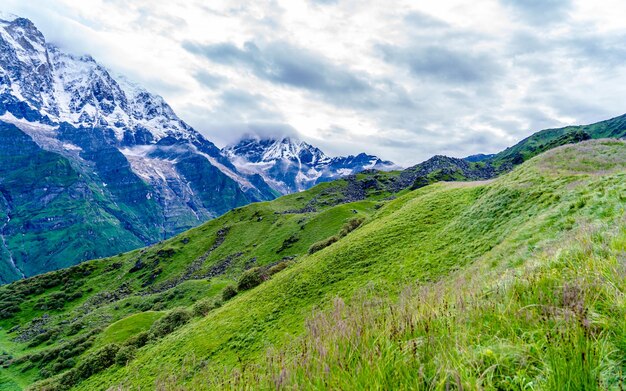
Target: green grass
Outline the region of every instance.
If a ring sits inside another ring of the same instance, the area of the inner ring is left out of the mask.
[[[522,269],[490,268],[482,261],[442,282],[406,286],[398,296],[391,296],[372,287],[361,290],[348,304],[337,298],[329,310],[317,312],[308,320],[304,335],[280,350],[270,350],[266,358],[256,365],[225,372],[207,366],[201,375],[195,375],[191,389],[223,388],[230,384],[235,388],[270,389],[367,389],[373,386],[378,389],[500,389],[505,390],[538,389],[559,390],[563,389],[586,390],[617,388],[622,380],[624,333],[623,319],[626,315],[624,266],[615,256],[617,248],[610,242],[624,240],[624,231],[618,232],[604,225],[572,236],[563,243],[569,249],[554,255],[552,245],[538,252]],[[184,374],[159,380],[166,388],[185,378]]]
[[[26,357],[95,332],[92,346],[77,358],[78,362],[105,343],[125,343],[133,328],[145,330],[150,311],[166,311],[202,300],[219,300],[224,286],[235,283],[243,271],[254,266],[267,271],[271,265],[287,260],[286,268],[251,290],[244,291],[161,339],[151,340],[126,366],[115,365],[76,384],[76,389],[176,389],[273,388],[298,389],[560,389],[569,381],[569,389],[619,388],[626,349],[623,254],[625,250],[624,205],[626,198],[626,146],[621,142],[601,140],[558,148],[532,159],[503,177],[487,183],[440,183],[400,194],[394,200],[384,191],[372,191],[365,201],[338,205],[347,182],[324,184],[306,192],[234,210],[224,216],[153,247],[2,287],[0,294],[22,297],[18,312],[0,322],[0,348],[17,357]],[[21,331],[7,331],[17,324],[26,325],[45,313],[52,315],[46,328],[55,329],[76,318],[86,326],[74,335],[60,334],[36,347],[14,340]],[[18,387],[35,382],[52,364],[40,365],[24,370],[32,360],[25,358],[0,371]],[[329,246],[309,256],[310,245],[339,233],[344,224],[357,216],[366,219],[360,227]],[[84,294],[55,311],[38,311],[35,304],[59,291],[68,295],[80,289]],[[56,278],[62,282],[39,293],[38,287]],[[119,338],[108,337],[107,327],[119,331]]]
[[[143,331],[148,331],[154,322],[158,319],[163,316],[163,312],[153,311],[147,311],[131,315],[108,326],[99,337],[96,343],[97,347],[111,343],[123,343],[131,337]]]
[[[369,200],[343,205],[345,180],[321,185],[303,194],[288,196],[271,203],[260,203],[237,209],[218,219],[147,249],[138,250],[106,259],[92,261],[67,269],[42,275],[0,288],[0,313],[10,308],[16,309],[0,318],[0,351],[5,351],[19,361],[0,371],[20,387],[48,377],[53,366],[67,360],[58,358],[46,363],[29,359],[34,353],[54,351],[59,347],[89,335],[90,347],[74,359],[79,362],[83,356],[113,340],[105,336],[110,325],[123,319],[142,320],[142,314],[152,311],[167,311],[180,306],[189,307],[201,300],[219,299],[225,286],[235,283],[243,271],[254,266],[269,268],[278,263],[296,259],[307,252],[312,243],[338,233],[346,222],[356,217],[365,217],[372,214],[382,198],[388,197],[390,193],[379,190],[372,191]],[[37,344],[38,334],[49,337]],[[124,334],[114,341],[123,343]]]
[[[570,126],[562,128],[552,129],[546,129],[535,133],[513,146],[508,148],[491,158],[486,160],[497,166],[507,163],[518,164],[553,148],[570,143],[576,143],[588,139],[621,138],[626,135],[626,115],[622,115],[608,120],[592,124],[579,126]]]
[[[98,388],[108,384],[149,387],[155,384],[183,384],[195,389],[224,387],[218,380],[232,379],[232,366],[250,371],[236,389],[256,378],[268,388],[286,367],[280,360],[293,360],[293,388],[356,388],[373,383],[382,389],[403,384],[408,388],[418,381],[436,388],[457,379],[469,387],[497,387],[525,357],[522,351],[527,348],[512,336],[532,332],[542,319],[540,311],[533,323],[507,325],[499,345],[499,333],[483,350],[481,340],[472,340],[468,329],[460,328],[443,344],[432,348],[431,358],[400,372],[394,346],[385,347],[377,329],[371,331],[369,343],[363,342],[363,351],[351,352],[328,342],[339,356],[332,356],[317,372],[299,367],[302,351],[311,352],[311,345],[299,351],[292,347],[273,356],[275,366],[263,367],[269,346],[284,346],[285,342],[306,331],[305,321],[316,308],[329,308],[338,295],[348,300],[368,286],[393,303],[407,286],[427,287],[445,282],[454,275],[472,276],[477,267],[484,273],[467,285],[469,302],[472,297],[469,288],[478,289],[477,297],[494,289],[502,272],[520,273],[534,261],[541,262],[541,251],[551,252],[561,242],[563,251],[576,248],[566,239],[586,226],[586,221],[607,225],[622,216],[618,194],[626,194],[622,160],[616,159],[607,167],[604,156],[626,154],[623,143],[598,142],[559,149],[537,159],[501,179],[487,185],[443,184],[428,187],[398,198],[380,210],[363,227],[322,251],[300,261],[270,281],[240,296],[206,317],[185,327],[158,344],[148,346],[129,367],[115,368],[84,383],[81,389]],[[574,327],[566,332],[572,340],[545,353],[541,349],[535,352],[544,363],[529,364],[528,375],[517,374],[522,379],[529,379],[544,388],[552,389],[571,363],[581,376],[577,384],[599,381],[605,363],[597,360],[612,351],[614,340],[593,340]],[[505,291],[492,302],[476,302],[469,328],[476,337],[493,335],[499,322],[519,320],[512,309],[535,305],[539,299],[559,300],[558,290],[570,276],[558,267],[546,277],[545,286],[510,308],[513,293]],[[456,290],[458,296],[421,307],[425,318],[443,317],[436,326],[441,336],[469,316],[454,309],[452,304],[463,298],[465,290]],[[388,355],[374,361],[370,370],[354,374],[349,360],[358,361],[379,350],[388,348]],[[580,171],[563,172],[590,144],[596,152],[596,162],[591,161]],[[451,370],[466,359],[462,350],[456,351],[457,343],[468,349],[478,364],[455,374]],[[507,369],[498,375],[482,355],[503,355],[496,360],[507,360]],[[337,372],[332,377],[337,383],[311,383],[328,367]],[[573,358],[582,349],[588,349],[589,367],[576,367]],[[521,274],[517,291],[527,291],[537,276]],[[622,301],[608,301],[605,316],[622,312]],[[319,332],[330,339],[335,338],[336,323]],[[170,368],[168,375],[154,375],[164,364]],[[606,381],[619,375],[619,366],[614,366]],[[500,314],[490,311],[497,304],[503,308]],[[578,202],[583,196],[590,200],[581,206]],[[455,288],[462,286],[454,279],[449,285]],[[423,378],[419,381],[419,369],[423,364]],[[551,362],[565,356],[561,364]],[[205,367],[210,376],[197,369]],[[264,373],[271,373],[272,377],[263,379]],[[310,353],[319,359],[321,353]],[[607,328],[614,333],[614,324]]]

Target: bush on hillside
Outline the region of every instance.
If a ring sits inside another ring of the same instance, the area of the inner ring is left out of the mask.
[[[80,321],[76,321],[69,326],[66,334],[69,336],[71,336],[75,335],[85,327],[85,325]]]
[[[0,320],[7,319],[11,318],[14,314],[20,311],[20,307],[19,307],[18,303],[10,302],[0,302],[0,308],[2,308],[2,310],[0,310]]]
[[[357,217],[352,219],[351,219],[346,223],[344,225],[341,230],[339,234],[340,237],[343,237],[355,230],[361,226],[365,220],[365,218],[361,217]]]
[[[261,284],[267,277],[263,269],[258,267],[254,267],[244,272],[239,279],[237,288],[239,291],[243,291],[248,290],[257,286]]]
[[[427,177],[423,176],[418,176],[414,181],[410,188],[410,190],[414,190],[427,186],[431,184],[430,180]]]
[[[227,301],[231,299],[236,296],[237,296],[237,287],[236,289],[234,285],[228,285],[222,292],[222,299],[223,301]]]
[[[279,253],[291,247],[297,242],[301,239],[297,236],[298,235],[292,234],[291,236],[284,240],[281,246],[275,253]]]
[[[51,329],[39,334],[34,338],[32,339],[28,345],[29,348],[35,347],[45,342],[50,340],[54,340],[58,335],[60,330],[56,329]]]
[[[269,268],[266,273],[268,277],[273,275],[283,270],[289,266],[290,262],[289,260],[284,260]]]
[[[332,236],[328,238],[317,242],[311,245],[308,251],[309,254],[313,254],[331,245],[339,240],[340,239],[336,236]]]
[[[362,217],[356,217],[346,222],[338,234],[317,242],[311,245],[308,251],[309,254],[313,254],[339,241],[339,239],[344,237],[361,226],[366,219]]]
[[[109,344],[92,353],[87,354],[75,369],[76,371],[74,380],[78,380],[85,379],[108,368],[115,362],[115,358],[120,348],[117,344]]]
[[[191,312],[184,308],[176,308],[171,311],[156,321],[150,328],[150,338],[154,339],[162,337],[171,333],[191,320]]]
[[[135,356],[137,348],[131,345],[122,346],[117,353],[115,357],[115,363],[119,365],[124,366],[129,362],[133,360]]]
[[[203,299],[194,304],[192,311],[195,316],[203,317],[207,315],[211,311],[217,308],[219,308],[222,304],[220,300],[212,299]]]
[[[124,344],[126,346],[133,346],[136,348],[140,348],[144,346],[148,343],[150,337],[149,333],[144,331],[137,334],[129,338]]]

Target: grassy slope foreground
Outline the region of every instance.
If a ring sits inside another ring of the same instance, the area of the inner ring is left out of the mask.
[[[237,209],[202,226],[148,248],[105,259],[87,262],[71,268],[49,273],[0,287],[0,389],[21,389],[32,383],[81,366],[87,356],[110,343],[123,343],[130,336],[148,330],[157,319],[176,307],[188,307],[199,301],[196,313],[203,313],[220,302],[224,288],[236,283],[244,270],[258,270],[262,278],[267,278],[303,255],[316,242],[339,234],[346,222],[357,223],[373,213],[390,194],[385,188],[389,174],[375,173],[354,179],[323,184],[304,193],[287,196],[269,203],[260,203]],[[368,199],[347,204],[351,199]],[[360,183],[367,182],[367,191]]]
[[[39,389],[146,389],[301,388],[326,389],[372,388],[377,389],[564,389],[620,388],[626,341],[624,289],[626,234],[623,221],[626,196],[626,144],[607,140],[560,147],[537,157],[490,183],[439,183],[388,200],[385,191],[372,191],[366,201],[336,205],[344,182],[323,185],[304,193],[242,208],[157,246],[15,283],[0,289],[1,299],[12,306],[1,323],[0,344],[5,351],[0,383],[7,389],[18,389],[45,377],[33,387]],[[238,278],[240,293],[217,304],[225,286]],[[320,251],[308,255],[310,244],[334,237],[314,247]],[[146,341],[138,343],[134,337],[146,330]],[[258,278],[249,285],[241,275]],[[192,307],[194,316],[184,310],[171,308]],[[353,221],[367,218],[360,227]]]

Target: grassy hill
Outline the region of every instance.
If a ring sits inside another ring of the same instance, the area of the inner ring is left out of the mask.
[[[513,146],[489,158],[481,161],[491,162],[494,166],[500,166],[504,164],[518,164],[548,150],[558,146],[583,141],[589,139],[616,138],[623,138],[626,134],[626,115],[622,115],[611,119],[587,125],[571,126],[562,128],[548,129],[537,132]]]
[[[620,388],[626,347],[623,255],[626,250],[626,231],[623,220],[626,197],[626,145],[620,141],[598,140],[556,148],[534,158],[497,180],[467,183],[440,183],[390,196],[397,183],[397,174],[366,173],[352,179],[329,183],[271,202],[246,206],[156,246],[29,279],[0,288],[1,389],[20,389],[29,385],[36,389],[174,389],[178,387],[193,389],[340,389],[363,388],[386,389],[564,389]]]
[[[409,187],[414,189],[441,181],[470,181],[491,179],[510,171],[515,167],[535,156],[560,146],[580,142],[591,139],[613,138],[620,139],[626,136],[626,115],[588,125],[574,126],[538,131],[515,145],[493,155],[476,155],[461,159],[437,155],[400,173],[397,181],[401,188]]]

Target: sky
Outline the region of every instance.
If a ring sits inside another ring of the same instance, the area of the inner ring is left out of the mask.
[[[30,18],[51,42],[73,54],[89,54],[115,73],[121,73],[165,98],[183,120],[221,147],[237,141],[242,135],[253,133],[263,136],[293,136],[309,142],[333,156],[368,152],[407,167],[439,153],[460,158],[471,154],[496,152],[541,129],[596,122],[626,113],[626,2],[618,0],[407,0],[367,1],[345,0],[168,1],[150,0],[2,0],[1,10]]]

